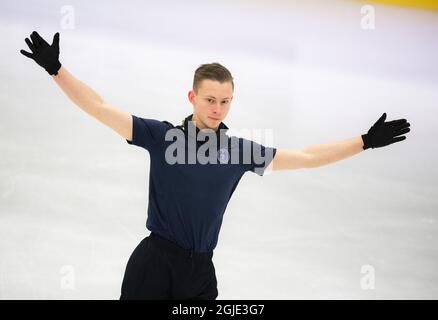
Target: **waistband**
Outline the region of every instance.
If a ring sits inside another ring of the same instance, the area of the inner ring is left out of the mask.
[[[151,232],[149,236],[150,240],[159,247],[168,251],[175,254],[185,256],[191,258],[207,258],[211,259],[213,256],[213,251],[205,252],[196,252],[190,249],[186,249],[171,241],[157,234],[158,233]]]

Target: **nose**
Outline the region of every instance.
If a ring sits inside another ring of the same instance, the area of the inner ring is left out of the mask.
[[[221,107],[220,104],[216,104],[218,103],[214,104],[212,107],[212,110],[214,114],[219,114],[220,112]]]

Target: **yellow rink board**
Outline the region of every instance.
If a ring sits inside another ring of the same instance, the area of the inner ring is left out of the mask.
[[[367,1],[363,0],[359,0],[360,2],[372,4],[370,3],[380,3],[385,4],[394,5],[424,9],[434,10],[438,10],[438,0],[416,0],[418,1],[410,0],[371,0]]]

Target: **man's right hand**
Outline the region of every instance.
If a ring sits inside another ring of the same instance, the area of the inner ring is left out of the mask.
[[[61,67],[61,64],[59,60],[59,32],[56,33],[53,38],[52,45],[50,45],[34,30],[30,37],[32,42],[26,37],[25,41],[32,53],[30,53],[24,50],[20,50],[20,53],[29,58],[34,60],[37,64],[44,68],[50,75],[57,75],[58,71]]]

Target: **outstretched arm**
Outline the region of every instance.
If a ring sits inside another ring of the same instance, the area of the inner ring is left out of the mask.
[[[129,113],[112,106],[107,103],[91,88],[84,83],[77,79],[62,66],[61,67],[56,75],[52,75],[53,79],[69,98],[74,103],[83,110],[104,124],[112,129],[125,139],[132,140],[132,117]]]
[[[98,113],[99,109],[104,102],[100,95],[96,93],[93,89],[73,76],[63,65],[59,70],[57,75],[52,75],[52,78],[73,103],[89,114],[95,117]]]
[[[374,125],[370,129],[367,133],[357,137],[346,140],[316,145],[305,148],[301,150],[283,149],[278,149],[276,155],[268,168],[274,170],[280,170],[304,168],[311,168],[318,167],[332,163],[352,156],[370,148],[377,148],[386,146],[406,139],[406,136],[400,136],[410,131],[410,124],[406,119],[402,119],[385,122],[386,116],[385,112]]]
[[[30,36],[31,42],[27,37],[25,41],[32,53],[22,50],[19,51],[25,56],[33,60],[47,71],[53,78],[57,84],[70,99],[73,103],[98,120],[115,131],[124,138],[128,140],[132,140],[132,116],[128,113],[109,105],[91,88],[76,78],[63,67],[59,60],[59,33],[55,34],[51,45],[48,44],[35,30]]]
[[[332,163],[352,156],[363,151],[363,139],[359,136],[351,139],[316,145],[305,148],[303,151],[308,154],[311,160],[308,165],[308,168],[318,167]]]
[[[278,149],[276,154],[268,170],[272,168],[272,170],[286,170],[306,168],[314,168],[338,161],[345,158],[350,157],[362,151],[363,151],[363,142],[360,136],[352,139],[341,141],[311,146],[301,150],[289,149]]]

